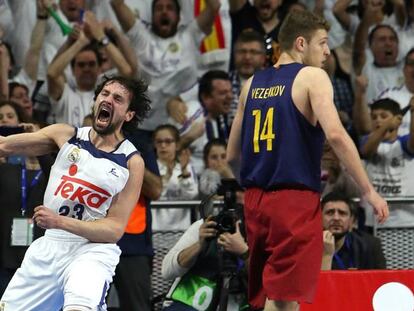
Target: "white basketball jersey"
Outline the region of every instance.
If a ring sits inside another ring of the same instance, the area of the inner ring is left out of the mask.
[[[129,172],[127,166],[128,159],[134,154],[138,152],[132,144],[127,140],[122,141],[113,152],[106,152],[98,149],[90,142],[89,135],[91,127],[78,128],[75,135],[67,142],[63,145],[51,170],[49,181],[44,198],[44,205],[59,214],[70,217],[86,221],[91,221],[105,217],[113,199],[124,187],[129,177]]]

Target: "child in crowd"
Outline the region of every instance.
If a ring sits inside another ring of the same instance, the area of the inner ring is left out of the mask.
[[[398,129],[401,124],[403,115],[398,103],[388,98],[375,101],[371,106],[371,133],[363,138],[360,145],[361,156],[364,158],[367,172],[374,186],[379,193],[385,197],[401,197],[414,195],[414,131],[413,113],[411,119],[410,133],[408,135],[398,136]],[[412,204],[400,203],[393,203],[390,209],[390,216],[386,223],[381,226],[399,227],[412,226],[414,219],[414,212]],[[374,226],[374,215],[371,207],[367,205],[366,212],[366,226]],[[414,99],[410,100],[410,110],[413,111],[414,107]]]
[[[203,197],[207,196],[216,192],[219,187],[221,183],[221,178],[235,178],[233,173],[229,165],[226,160],[226,143],[220,139],[211,139],[205,146],[203,152],[205,167],[204,171],[200,174],[200,195]]]

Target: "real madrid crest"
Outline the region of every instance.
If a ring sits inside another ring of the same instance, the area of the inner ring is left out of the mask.
[[[175,42],[171,42],[168,47],[168,50],[172,53],[174,53],[178,52],[179,48],[179,45]]]
[[[70,162],[77,163],[80,159],[80,149],[76,147],[74,147],[70,152],[68,155],[68,159]]]

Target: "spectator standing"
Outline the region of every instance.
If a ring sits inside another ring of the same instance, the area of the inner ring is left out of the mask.
[[[280,53],[278,45],[278,35],[281,22],[278,13],[278,9],[282,2],[281,0],[254,0],[252,5],[249,0],[229,0],[232,23],[232,37],[234,41],[244,29],[253,29],[263,35],[263,39],[266,47],[266,66],[272,66],[276,61]]]
[[[136,51],[140,66],[140,76],[149,83],[149,93],[153,106],[149,117],[142,125],[142,129],[148,131],[148,140],[151,140],[152,133],[157,126],[165,122],[167,115],[166,103],[168,99],[172,98],[189,89],[196,84],[198,72],[197,67],[197,60],[199,45],[202,39],[211,31],[211,27],[220,5],[219,0],[207,0],[205,9],[197,17],[194,21],[185,27],[178,29],[180,7],[177,0],[153,0],[152,5],[152,21],[150,30],[138,17],[138,20],[123,0],[112,0],[111,4],[122,27],[131,41],[132,45]]]

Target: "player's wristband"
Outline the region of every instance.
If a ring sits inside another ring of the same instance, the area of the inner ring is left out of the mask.
[[[40,20],[47,20],[49,16],[47,15],[37,15],[37,19]]]

